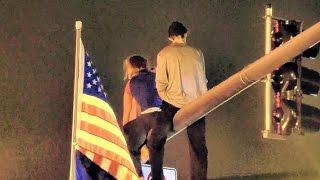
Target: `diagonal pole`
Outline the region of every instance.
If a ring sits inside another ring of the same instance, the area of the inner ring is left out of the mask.
[[[175,134],[171,135],[171,137],[177,134],[201,118],[217,108],[229,100],[240,92],[267,75],[267,74],[271,72],[300,54],[313,45],[320,41],[320,21],[314,25],[274,50],[250,64],[243,69],[211,89],[203,95],[179,110],[174,117],[174,126]]]

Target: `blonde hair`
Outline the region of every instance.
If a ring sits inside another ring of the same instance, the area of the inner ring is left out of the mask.
[[[129,79],[128,66],[130,65],[129,60],[130,57],[126,57],[128,58],[124,59],[123,64],[123,69],[124,75],[123,80],[125,81]]]

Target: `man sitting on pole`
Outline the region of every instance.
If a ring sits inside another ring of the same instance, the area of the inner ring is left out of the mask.
[[[185,105],[203,94],[207,91],[207,80],[205,74],[205,64],[203,54],[200,50],[186,44],[187,33],[187,29],[181,22],[172,22],[169,28],[168,32],[171,43],[159,52],[157,58],[156,81],[157,90],[163,102],[161,107],[162,111],[157,118],[156,124],[152,131],[148,141],[148,145],[150,153],[150,160],[153,180],[162,180],[163,174],[162,168],[163,164],[164,147],[168,133],[173,130],[173,118],[176,112]],[[207,179],[207,150],[205,138],[205,118],[203,118],[187,128],[187,132],[189,140],[189,144],[191,163],[191,179],[196,179],[200,180]]]

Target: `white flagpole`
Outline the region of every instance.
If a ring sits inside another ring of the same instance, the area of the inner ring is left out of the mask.
[[[72,130],[71,149],[70,167],[69,180],[74,180],[75,178],[75,161],[76,153],[75,155],[76,149],[75,150],[76,142],[76,132],[77,120],[78,104],[78,100],[79,76],[79,60],[80,56],[81,40],[81,35],[82,23],[81,21],[77,21],[75,22],[76,34],[76,39],[75,58],[74,77],[74,85],[73,104],[73,113]]]
[[[265,96],[264,94],[265,101],[264,99],[265,107],[265,120],[264,118],[265,126],[262,134],[265,138],[265,135],[269,135],[271,133],[272,121],[272,82],[271,73],[269,73],[266,78],[265,81]],[[272,8],[271,4],[267,4],[265,8],[265,54],[269,54],[271,51],[271,39],[272,17]]]

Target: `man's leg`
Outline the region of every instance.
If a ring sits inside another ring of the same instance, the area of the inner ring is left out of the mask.
[[[164,147],[166,140],[167,132],[169,132],[169,127],[170,129],[169,123],[164,122],[166,121],[166,120],[165,116],[161,113],[160,113],[157,120],[155,127],[151,130],[149,138],[151,138],[147,140],[147,144],[149,149],[150,157],[150,161],[152,176],[152,180],[162,180],[163,173],[162,170],[163,165]]]
[[[151,131],[150,135],[148,138],[147,143],[150,153],[150,160],[152,176],[152,180],[162,180],[163,178],[163,166],[164,146],[166,141],[167,135],[172,129],[172,119],[177,110],[179,109],[165,102],[163,102],[163,104],[161,108],[162,110],[158,115],[155,126]]]
[[[207,155],[208,153],[206,145],[205,134],[205,119],[204,117],[199,120],[187,128],[187,132],[189,140],[190,164],[191,162],[191,179],[204,180],[208,179],[207,178]]]

